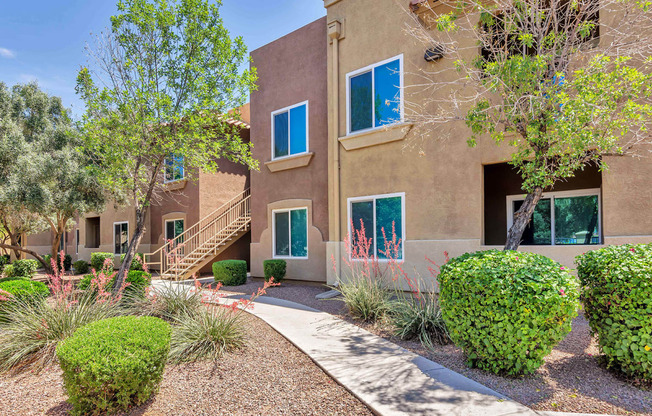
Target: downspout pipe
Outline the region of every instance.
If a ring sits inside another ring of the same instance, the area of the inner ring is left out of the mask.
[[[333,214],[332,218],[334,223],[331,229],[333,235],[330,240],[336,242],[334,253],[335,270],[336,278],[339,281],[342,260],[341,251],[341,204],[340,181],[340,156],[339,133],[339,100],[339,42],[342,32],[342,26],[340,22],[336,20],[328,23],[328,35],[332,45],[332,86],[331,127],[330,125],[332,164],[332,204]]]

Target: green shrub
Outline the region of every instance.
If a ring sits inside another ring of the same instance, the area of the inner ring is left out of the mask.
[[[2,273],[4,269],[4,267],[10,263],[10,256],[8,255],[0,255],[0,273]]]
[[[7,264],[4,268],[3,274],[6,278],[10,278],[19,277],[23,278],[25,276],[15,276],[16,273],[15,272],[14,266],[10,264]]]
[[[532,373],[543,364],[544,357],[570,332],[572,319],[577,315],[579,293],[577,281],[558,263],[543,256],[531,253],[493,250],[466,254],[450,261],[442,267],[439,277],[440,289],[440,301],[445,322],[453,342],[465,351],[470,366],[496,373],[515,375]]]
[[[63,270],[68,271],[70,271],[72,264],[72,256],[68,254],[64,255],[63,265],[60,264],[60,258],[58,255],[57,258],[59,265],[60,270],[62,265],[63,266]],[[44,261],[49,265],[51,265],[51,255],[48,254],[43,256]]]
[[[143,295],[146,289],[151,283],[151,274],[141,271],[130,271],[127,275],[126,282],[130,284],[125,288],[125,294],[138,295]],[[91,283],[94,278],[94,274],[87,274],[78,282],[78,288],[82,290],[87,290],[91,287]],[[106,291],[110,291],[115,283],[115,276],[108,280],[104,289]]]
[[[13,300],[32,300],[30,299],[40,300],[46,298],[50,293],[49,288],[44,283],[30,280],[23,278],[17,278],[19,279],[6,281],[0,283],[0,289],[11,294]]]
[[[285,277],[287,264],[285,260],[275,259],[273,260],[265,260],[263,263],[264,273],[265,277],[265,281],[269,281],[273,277],[275,283],[280,283]]]
[[[127,316],[111,318],[91,323],[81,328],[57,346],[56,353],[63,371],[64,386],[73,407],[72,413],[78,415],[114,413],[128,410],[130,406],[142,404],[158,391],[165,367],[170,347],[170,325],[165,321],[152,317]]]
[[[246,261],[240,260],[225,260],[213,263],[212,268],[215,282],[220,282],[226,286],[236,286],[245,284],[247,281],[247,265]]]
[[[91,259],[90,264],[92,269],[96,270],[98,272],[103,268],[105,260],[110,258],[110,267],[113,268],[114,254],[105,252],[96,252],[91,254]]]
[[[144,257],[145,259],[144,254],[140,253],[136,253],[132,260],[129,270],[136,271],[144,271],[144,267],[143,263]],[[120,258],[120,262],[123,263],[126,256],[126,254],[122,254]]]
[[[582,287],[582,301],[593,333],[597,335],[600,348],[607,358],[607,365],[633,377],[652,380],[652,244],[634,245],[612,246],[589,252],[577,258],[578,272]]]
[[[90,264],[87,262],[83,260],[78,260],[73,263],[73,267],[75,271],[76,274],[87,274],[90,270]]]
[[[32,278],[38,268],[40,263],[36,260],[30,259],[26,259],[24,260],[18,260],[14,261],[11,265],[13,267],[5,267],[5,273],[6,277],[23,277]]]
[[[31,281],[31,279],[23,276],[13,276],[15,277],[10,277],[0,278],[0,283],[17,280],[22,280]]]
[[[433,292],[429,293],[420,292],[416,297],[406,295],[401,293],[396,301],[392,302],[389,316],[396,335],[405,340],[417,339],[425,348],[433,348],[435,344],[447,344],[450,340],[440,307],[439,306],[436,293]]]

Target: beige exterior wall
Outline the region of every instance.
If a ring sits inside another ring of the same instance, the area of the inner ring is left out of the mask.
[[[287,279],[325,281],[325,272],[327,265],[325,242],[328,238],[328,151],[326,59],[327,38],[326,33],[326,19],[322,18],[288,35],[252,52],[253,64],[257,69],[259,77],[258,90],[251,93],[251,139],[254,146],[254,157],[261,162],[260,171],[251,173],[252,205],[251,270],[252,276],[263,276],[263,260],[273,258],[271,216],[272,209],[308,207],[308,259],[287,259]],[[308,100],[309,154],[297,158],[290,157],[278,163],[270,164],[272,151],[271,113],[276,111]]]
[[[444,58],[430,64],[423,59],[425,47],[408,36],[403,29],[411,20],[406,10],[393,0],[325,0],[328,22],[339,21],[343,26],[343,37],[339,42],[339,74],[337,111],[328,115],[339,119],[340,155],[340,231],[344,237],[348,229],[347,198],[393,193],[405,193],[405,258],[408,272],[414,269],[423,276],[429,276],[427,257],[441,265],[445,250],[452,256],[495,246],[484,246],[484,212],[483,165],[503,162],[509,159],[509,149],[497,146],[488,139],[479,141],[477,148],[469,148],[466,143],[470,130],[461,122],[450,122],[433,128],[425,138],[408,132],[411,126],[400,129],[381,129],[361,137],[347,136],[347,73],[351,72],[402,54],[403,58],[405,97],[412,102],[424,102],[425,96],[408,87],[419,82],[417,74],[423,70],[441,73],[443,77],[455,76],[451,59]],[[609,159],[611,170],[602,175],[602,219],[605,244],[652,241],[652,189],[649,185],[652,177],[652,165],[649,160]],[[525,246],[520,249],[541,253],[572,267],[575,256],[597,246]],[[328,46],[329,100],[334,98],[333,72],[333,46]],[[468,47],[469,54],[477,53],[471,40],[459,39],[461,49]],[[329,243],[329,254],[334,253],[338,243],[333,241]],[[442,100],[447,100],[449,91],[438,91]],[[361,143],[364,147],[351,150],[351,143]],[[336,278],[331,272],[329,282]],[[335,213],[330,212],[331,221]]]

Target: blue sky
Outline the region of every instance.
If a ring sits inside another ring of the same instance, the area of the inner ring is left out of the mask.
[[[0,81],[10,85],[36,80],[50,94],[60,96],[67,107],[71,107],[76,115],[83,114],[83,106],[74,92],[76,73],[86,61],[84,45],[92,39],[90,34],[102,32],[109,24],[109,17],[116,13],[115,0],[2,0],[0,6]],[[232,36],[244,36],[249,52],[325,15],[323,0],[223,0],[221,15]]]

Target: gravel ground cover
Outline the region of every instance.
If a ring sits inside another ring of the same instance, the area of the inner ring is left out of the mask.
[[[130,411],[127,415],[136,416],[274,415],[372,415],[370,410],[322,371],[306,356],[260,319],[247,315],[247,326],[250,336],[250,343],[244,350],[225,355],[216,368],[209,363],[170,366],[165,372],[160,392],[147,403]],[[57,367],[36,375],[28,375],[0,378],[0,416],[21,416],[34,415],[63,416],[69,414],[70,407],[66,402],[60,371]]]
[[[453,345],[437,346],[434,351],[425,350],[418,342],[404,341],[394,336],[383,324],[373,325],[363,324],[348,317],[343,303],[339,300],[316,300],[315,296],[330,289],[321,284],[286,281],[281,286],[268,289],[268,296],[297,302],[336,315],[365,329],[443,365],[536,410],[621,415],[652,415],[652,389],[648,386],[635,386],[601,366],[597,343],[590,335],[588,322],[581,313],[574,321],[572,332],[561,342],[545,360],[545,364],[533,375],[519,378],[504,378],[466,367],[463,352]],[[227,292],[250,294],[262,286],[262,279],[250,279],[246,285],[223,288]]]

